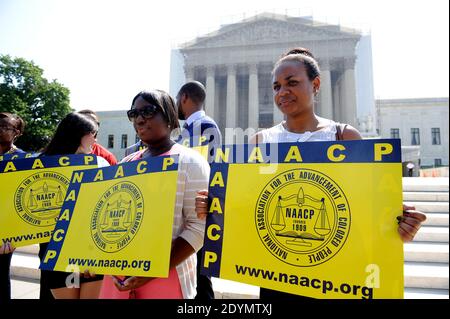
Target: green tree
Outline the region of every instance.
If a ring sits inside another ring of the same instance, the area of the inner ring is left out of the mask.
[[[6,112],[15,113],[22,117],[26,123],[26,128],[24,134],[19,138],[15,144],[27,151],[37,151],[43,148],[52,136],[55,129],[60,120],[67,114],[72,111],[69,104],[69,89],[54,80],[50,82],[43,77],[43,70],[32,61],[28,61],[22,58],[12,58],[8,55],[0,55],[0,112]]]

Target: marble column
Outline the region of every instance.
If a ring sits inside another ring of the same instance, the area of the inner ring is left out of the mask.
[[[194,81],[194,67],[189,66],[185,66],[185,70],[186,82],[189,82]]]
[[[226,128],[236,128],[237,103],[236,77],[236,65],[227,65],[227,85],[226,108]]]
[[[333,119],[333,105],[331,81],[331,76],[330,69],[328,61],[321,61],[321,74],[320,79],[321,81],[319,94],[320,104],[320,110],[317,110],[319,116],[329,119]]]
[[[332,114],[333,114],[331,119],[337,122],[341,121],[341,98],[340,79],[339,79],[332,85],[333,99],[333,110]]]
[[[212,118],[215,119],[215,86],[216,86],[215,81],[215,70],[214,66],[208,66],[206,69],[206,89],[205,110],[206,114]]]
[[[354,70],[355,62],[355,58],[351,57],[344,60],[344,71],[343,75],[344,95],[344,100],[343,104],[344,110],[344,122],[353,126],[357,128],[357,108],[356,97],[355,74]]]
[[[258,70],[256,64],[249,64],[249,102],[248,123],[248,127],[257,130],[259,127],[259,103],[258,80]]]

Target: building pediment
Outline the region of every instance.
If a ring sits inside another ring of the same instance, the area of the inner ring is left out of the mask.
[[[337,39],[359,38],[360,34],[353,30],[344,30],[337,26],[322,24],[306,18],[295,18],[270,14],[263,14],[242,21],[238,23],[225,26],[214,32],[197,38],[194,41],[186,43],[181,46],[182,49],[192,49],[234,46],[267,44],[274,43],[285,43],[291,39],[297,41],[315,41]]]

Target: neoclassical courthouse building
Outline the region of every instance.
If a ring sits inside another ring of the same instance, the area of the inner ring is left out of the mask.
[[[292,17],[285,15],[263,13],[234,23],[223,26],[214,32],[200,36],[189,42],[180,44],[178,48],[172,51],[170,82],[170,93],[174,98],[179,89],[186,81],[195,80],[202,82],[206,86],[207,94],[205,105],[206,113],[215,119],[222,131],[225,144],[246,142],[238,133],[249,129],[256,130],[273,126],[282,120],[283,116],[273,102],[271,71],[275,63],[282,54],[295,47],[301,46],[310,49],[318,61],[321,72],[321,88],[316,100],[316,113],[320,116],[351,124],[356,127],[367,137],[379,136],[385,138],[396,137],[391,132],[390,123],[395,124],[403,121],[405,108],[399,113],[392,110],[386,118],[386,107],[376,110],[373,89],[371,37],[357,30],[319,22],[307,17]],[[99,134],[99,142],[110,149],[119,159],[124,157],[125,148],[136,142],[136,135],[132,127],[126,119],[126,110],[120,111],[99,112],[102,124]],[[424,145],[412,145],[405,128],[401,129],[403,160],[419,162],[417,156],[424,157],[422,163],[427,165],[439,158],[442,165],[448,165],[448,115],[443,122],[438,122],[442,136],[442,157],[434,153],[426,156]],[[438,124],[421,122],[421,131],[425,133],[433,129],[435,133]],[[439,109],[448,114],[448,98]],[[434,110],[427,101],[423,112]],[[378,105],[390,105],[395,101],[391,101],[385,103],[378,101]],[[414,104],[416,109],[421,107],[420,99]]]
[[[358,128],[357,105],[357,93],[355,75],[356,60],[364,60],[367,55],[357,56],[357,48],[362,36],[357,30],[321,23],[305,17],[294,17],[265,13],[222,27],[218,31],[198,37],[192,41],[180,45],[179,49],[186,81],[195,80],[205,83],[207,94],[205,109],[207,114],[216,120],[221,129],[228,128],[266,128],[278,123],[283,119],[283,115],[273,103],[272,90],[272,77],[271,72],[276,61],[289,49],[300,46],[310,49],[318,61],[321,71],[321,86],[316,105],[316,111],[320,116],[351,124]],[[366,104],[374,116],[373,89],[370,96],[363,101],[360,96],[360,104]],[[364,79],[369,88],[372,89],[372,76]],[[224,130],[227,142],[236,142],[228,133]],[[371,60],[361,61],[371,66]],[[177,75],[173,73],[172,79],[176,79]],[[176,55],[172,54],[174,60]]]

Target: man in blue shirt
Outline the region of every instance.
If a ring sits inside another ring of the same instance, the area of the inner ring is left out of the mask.
[[[194,81],[186,83],[182,86],[177,95],[177,99],[178,115],[180,120],[185,120],[180,136],[177,142],[185,146],[193,148],[197,150],[203,154],[210,164],[213,161],[216,149],[222,146],[222,136],[217,124],[211,117],[207,116],[203,108],[206,95],[206,90],[202,83]]]
[[[125,156],[127,156],[131,154],[141,150],[147,147],[140,139],[138,142],[126,148],[125,152]]]
[[[204,113],[203,106],[206,95],[206,90],[202,83],[194,81],[183,85],[179,91],[176,98],[177,102],[178,114],[180,120],[185,120],[182,130],[177,142],[185,146],[193,148],[197,150],[206,157],[209,163],[213,161],[215,154],[217,148],[221,147],[222,141],[222,137],[219,129],[215,121]],[[195,299],[202,300],[214,299],[214,293],[211,280],[208,276],[201,275],[200,272],[203,248],[197,254],[197,294]]]

